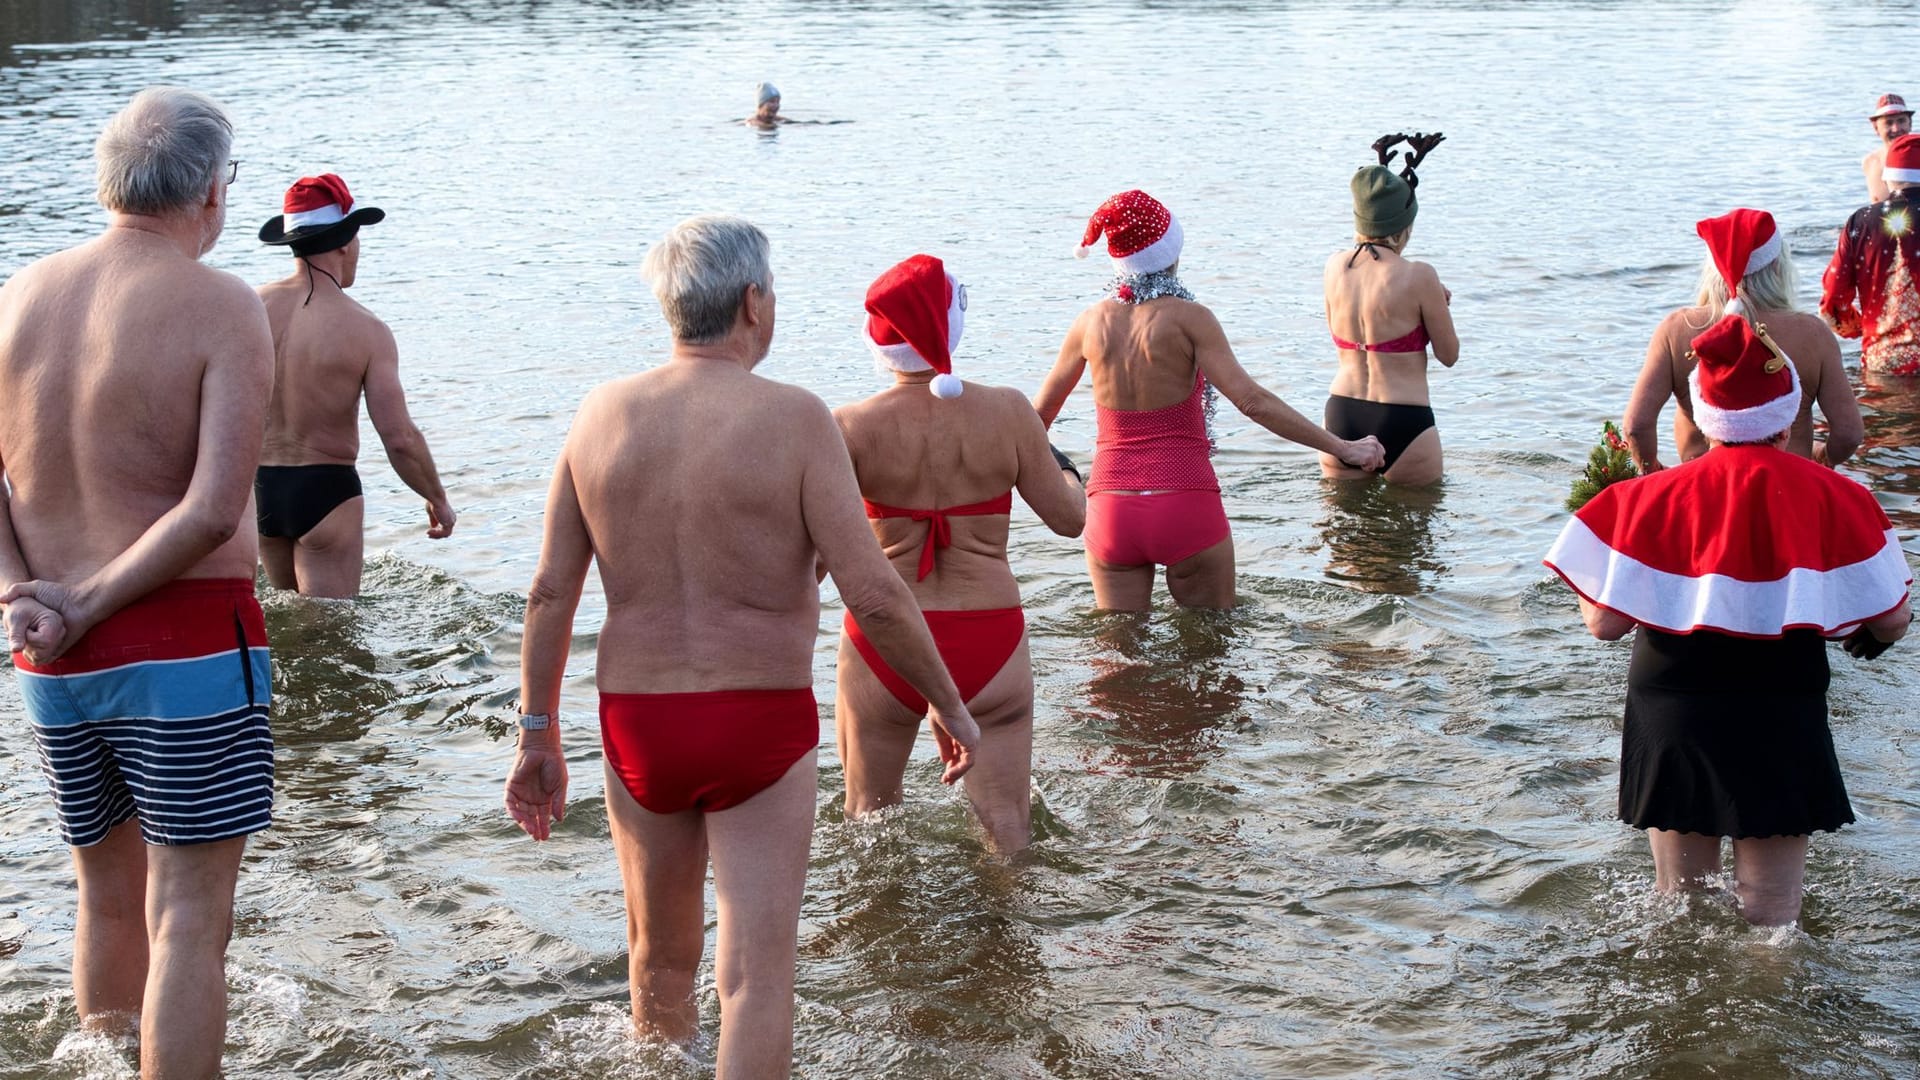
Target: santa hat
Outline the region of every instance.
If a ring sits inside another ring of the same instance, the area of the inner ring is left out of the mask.
[[[288,189],[283,199],[283,214],[267,221],[259,230],[259,240],[270,245],[291,245],[296,254],[317,254],[343,247],[351,241],[361,225],[377,223],[384,219],[384,211],[374,207],[358,208],[345,181],[336,174],[300,178]]]
[[[1737,294],[1742,279],[1777,260],[1783,252],[1782,239],[1773,216],[1769,212],[1742,208],[1722,216],[1703,220],[1696,224],[1696,231],[1705,242],[1726,286],[1730,299],[1726,309],[1729,314],[1743,313],[1746,307]]]
[[[1108,254],[1123,273],[1138,275],[1166,269],[1179,260],[1184,234],[1177,219],[1158,201],[1143,191],[1130,190],[1114,196],[1102,204],[1090,218],[1076,257],[1084,258],[1103,233],[1107,236]]]
[[[1897,94],[1888,93],[1877,99],[1874,111],[1870,114],[1869,119],[1877,119],[1889,115],[1912,114],[1912,110],[1907,106],[1902,96]]]
[[[1722,443],[1753,443],[1767,440],[1787,430],[1797,418],[1801,404],[1801,388],[1794,363],[1769,340],[1764,325],[1757,328],[1743,318],[1730,314],[1691,340],[1691,355],[1697,362],[1689,378],[1692,395],[1692,420],[1702,433]]]
[[[1920,135],[1908,134],[1895,139],[1886,149],[1882,176],[1886,181],[1904,183],[1920,183]]]
[[[958,398],[963,392],[963,382],[951,373],[951,355],[961,339],[966,305],[965,290],[938,258],[918,253],[886,271],[869,287],[864,305],[869,314],[864,331],[869,345],[881,363],[894,370],[908,372],[932,369],[938,372],[930,384],[931,391],[940,398]]]

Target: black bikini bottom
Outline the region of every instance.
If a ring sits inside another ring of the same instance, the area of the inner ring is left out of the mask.
[[[1385,469],[1390,468],[1413,441],[1422,433],[1437,426],[1431,406],[1374,402],[1334,394],[1325,402],[1324,421],[1327,430],[1345,440],[1356,440],[1372,434],[1385,448]]]
[[[256,469],[255,490],[257,525],[261,536],[297,539],[309,532],[340,504],[362,494],[361,481],[352,465],[317,464],[298,466],[261,466]]]

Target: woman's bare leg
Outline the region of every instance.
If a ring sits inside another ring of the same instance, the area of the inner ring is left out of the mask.
[[[1740,913],[1751,923],[1762,926],[1788,925],[1798,921],[1801,908],[1808,836],[1733,840],[1734,873]]]
[[[1415,438],[1395,461],[1394,465],[1383,474],[1388,483],[1407,486],[1424,486],[1434,484],[1443,478],[1444,470],[1441,443],[1437,428],[1428,428]]]
[[[992,849],[1004,855],[1025,849],[1031,843],[1031,773],[1034,689],[1029,644],[1024,634],[1018,647],[991,681],[967,704],[982,732],[972,768],[962,781],[970,801],[987,834]]]
[[[1150,564],[1135,566],[1112,566],[1099,561],[1089,552],[1087,558],[1089,574],[1095,595],[1096,608],[1100,610],[1123,611],[1147,611],[1151,605],[1155,566]]]
[[[1232,537],[1228,537],[1196,554],[1168,567],[1166,573],[1169,590],[1176,603],[1186,607],[1225,609],[1235,606],[1235,559]]]
[[[1658,829],[1648,829],[1647,834],[1656,870],[1656,889],[1664,894],[1704,888],[1705,879],[1722,873],[1720,837]]]
[[[902,802],[904,774],[919,732],[921,717],[912,713],[886,689],[842,631],[839,653],[835,716],[839,753],[843,764],[846,816],[850,819]]]
[[[698,1027],[693,982],[704,949],[704,888],[707,864],[707,834],[703,815],[691,810],[673,814],[654,814],[638,804],[609,765],[605,770],[606,796],[610,828],[624,888],[627,909],[631,1008],[636,1032],[681,1043],[690,1041]]]
[[[753,1080],[791,1075],[797,926],[804,893],[816,797],[816,752],[810,750],[778,781],[739,806],[706,815],[718,911],[716,979],[721,1005],[721,1027],[717,1060],[717,1080]]]

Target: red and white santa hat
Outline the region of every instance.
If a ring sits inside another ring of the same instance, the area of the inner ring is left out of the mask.
[[[1183,242],[1183,231],[1178,221],[1164,205],[1143,191],[1135,189],[1115,195],[1102,204],[1090,218],[1075,257],[1085,258],[1104,232],[1107,239],[1108,254],[1121,272],[1135,275],[1164,270],[1179,260]]]
[[[373,207],[358,207],[344,180],[336,174],[327,173],[316,177],[303,177],[290,186],[283,199],[283,214],[267,221],[258,232],[260,241],[274,245],[297,245],[297,250],[315,253],[347,245],[360,225],[373,224],[384,219],[384,211]]]
[[[1883,179],[1891,182],[1908,183],[1920,183],[1920,134],[1908,134],[1895,139],[1886,149],[1882,173]]]
[[[1801,386],[1794,363],[1764,342],[1747,319],[1730,314],[1691,340],[1691,354],[1697,362],[1689,378],[1692,397],[1692,418],[1699,431],[1722,443],[1749,443],[1765,441],[1787,430],[1796,421],[1801,403]]]
[[[1727,288],[1730,300],[1726,310],[1733,315],[1743,313],[1746,307],[1737,294],[1742,279],[1777,260],[1783,253],[1782,239],[1773,215],[1765,211],[1740,208],[1721,216],[1702,220],[1696,224],[1696,231],[1705,242]]]
[[[864,305],[869,315],[865,325],[865,336],[874,355],[885,367],[904,372],[936,370],[929,389],[940,398],[959,398],[964,388],[962,381],[951,373],[951,356],[963,333],[966,304],[965,288],[945,270],[941,259],[918,253],[884,272],[869,288]]]

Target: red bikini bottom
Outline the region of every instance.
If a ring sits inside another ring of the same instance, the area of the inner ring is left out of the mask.
[[[955,682],[963,702],[971,701],[1004,667],[1024,638],[1025,626],[1023,608],[1015,607],[1003,609],[928,611],[922,612],[940,655]],[[842,622],[849,640],[874,674],[902,705],[916,714],[925,716],[929,702],[886,664],[849,613]]]
[[[601,693],[599,708],[605,759],[638,804],[657,815],[686,811],[715,812],[739,805],[778,781],[796,761],[819,744],[819,716],[811,687],[786,690],[741,690],[688,693],[642,694]]]
[[[1218,491],[1195,490],[1134,494],[1100,492],[1088,497],[1084,533],[1085,550],[1099,563],[1113,568],[1176,564],[1211,547],[1228,537],[1230,529]]]

